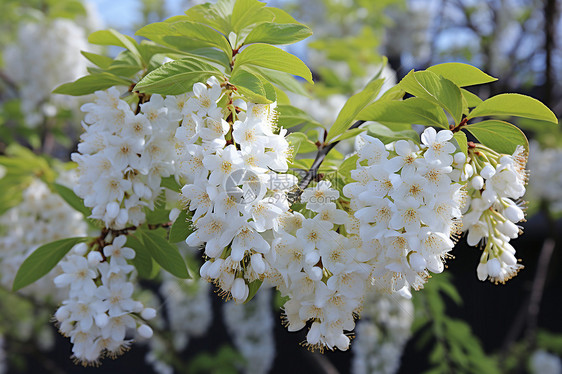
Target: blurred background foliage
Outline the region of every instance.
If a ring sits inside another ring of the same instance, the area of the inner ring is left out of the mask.
[[[562,112],[562,2],[557,0],[275,0],[271,5],[283,8],[314,31],[313,38],[286,48],[308,62],[317,84],[305,86],[309,96],[291,96],[293,105],[301,108],[322,125],[329,126],[349,96],[361,89],[374,75],[381,74],[393,84],[413,69],[423,69],[442,62],[466,62],[500,79],[495,84],[470,88],[475,95],[486,98],[500,92],[516,92],[530,95],[542,101],[560,117]],[[562,320],[560,313],[561,262],[559,238],[561,209],[555,203],[562,198],[562,172],[555,175],[544,163],[561,163],[561,156],[546,158],[544,150],[561,153],[562,139],[560,129],[544,125],[539,121],[521,120],[515,123],[533,140],[531,154],[537,148],[534,164],[547,169],[536,183],[549,185],[550,195],[531,185],[529,214],[524,236],[515,243],[527,269],[505,285],[497,286],[477,281],[474,269],[480,254],[459,242],[453,253],[456,258],[449,262],[449,275],[435,276],[422,291],[415,294],[412,336],[402,355],[400,373],[512,373],[537,372],[531,356],[538,348],[560,357],[562,353]],[[199,2],[181,0],[95,1],[84,3],[78,0],[0,0],[0,178],[0,216],[21,201],[21,193],[36,177],[52,185],[56,174],[65,168],[58,159],[65,161],[76,146],[80,130],[79,102],[52,110],[42,110],[39,123],[30,127],[22,106],[22,84],[7,72],[4,50],[18,41],[19,29],[28,22],[49,22],[63,18],[75,21],[87,34],[103,24],[130,35],[140,26],[178,14]],[[0,289],[0,340],[6,353],[6,372],[95,372],[92,368],[85,369],[73,366],[68,357],[68,343],[56,334],[49,321],[53,306],[43,304],[34,298]],[[178,373],[217,373],[240,372],[244,360],[234,347],[217,316],[216,321],[207,332],[170,360]],[[351,355],[343,352],[310,353],[294,344],[304,338],[276,327],[275,333],[277,350],[272,372],[305,372],[332,373],[349,371]],[[142,358],[143,348],[136,347],[117,361],[104,363],[103,372],[150,371]],[[142,285],[150,290],[158,289],[157,280]],[[213,297],[213,310],[219,309],[220,301]],[[315,126],[308,135],[320,134]],[[48,32],[43,43],[50,42]]]

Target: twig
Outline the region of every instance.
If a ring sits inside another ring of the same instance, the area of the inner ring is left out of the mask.
[[[311,167],[307,172],[301,181],[298,185],[298,189],[291,197],[291,201],[297,201],[302,193],[308,186],[312,180],[316,178],[319,168],[327,155],[340,141],[336,141],[328,144],[320,144],[316,157]],[[357,128],[367,121],[359,120],[354,123],[348,130],[351,130]]]

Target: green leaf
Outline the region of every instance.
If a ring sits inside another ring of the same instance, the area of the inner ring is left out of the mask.
[[[405,91],[413,95],[433,102],[445,109],[453,118],[456,124],[460,122],[462,114],[462,97],[459,87],[449,80],[438,75],[430,71],[420,71],[416,72],[412,71],[402,79],[399,85]]]
[[[467,158],[468,156],[468,150],[467,139],[466,134],[463,133],[465,132],[459,131],[453,134],[453,136],[458,145],[460,151],[464,153]]]
[[[182,210],[170,229],[169,238],[169,243],[178,243],[184,241],[193,231],[192,223],[188,217],[188,211]]]
[[[295,126],[306,123],[313,123],[321,127],[323,126],[317,122],[306,112],[302,110],[291,105],[279,105],[277,108],[279,115],[278,122],[279,126],[286,128],[294,127]]]
[[[85,218],[89,217],[92,213],[90,208],[84,206],[83,200],[79,197],[69,188],[65,186],[58,184],[54,184],[53,186],[56,192],[73,208],[77,211],[83,214]]]
[[[107,69],[111,64],[113,61],[113,59],[109,57],[97,54],[84,51],[81,51],[81,54],[97,66],[103,69]]]
[[[243,66],[257,66],[285,72],[291,74],[299,76],[307,80],[309,82],[313,84],[312,75],[308,67],[297,57],[278,48],[265,44],[252,44],[241,51],[236,57],[234,65],[233,74]]]
[[[410,98],[402,101],[377,101],[363,109],[359,114],[358,119],[369,121],[376,121],[389,126],[396,123],[418,124],[426,126],[434,126],[449,129],[447,117],[441,108],[432,102],[421,98]]]
[[[134,235],[128,235],[127,238],[126,246],[132,248],[135,252],[135,257],[131,261],[137,270],[140,276],[146,279],[150,279],[153,271],[153,260],[148,249],[145,246],[141,239]]]
[[[184,260],[179,252],[177,247],[167,242],[166,239],[160,236],[156,233],[150,230],[149,231],[143,230],[142,233],[142,239],[150,254],[162,268],[178,278],[186,279],[190,277]]]
[[[192,58],[168,62],[146,75],[134,88],[140,92],[156,93],[164,95],[178,95],[192,90],[195,83],[203,81],[212,76],[221,76],[222,74],[217,68],[205,62]]]
[[[420,142],[418,133],[414,130],[410,130],[394,131],[383,125],[379,124],[370,124],[366,126],[369,135],[375,137],[379,139],[385,144],[398,140],[409,140],[413,141],[418,144]]]
[[[351,180],[351,171],[357,168],[357,161],[359,157],[357,154],[351,156],[344,160],[338,169],[338,173],[344,180],[344,182],[347,182]]]
[[[89,35],[88,42],[99,45],[110,45],[117,46],[125,48],[130,51],[136,56],[140,59],[141,55],[137,48],[138,44],[131,36],[124,35],[113,29],[106,30],[102,30],[96,31]]]
[[[251,72],[261,76],[270,82],[278,86],[291,92],[293,92],[303,96],[309,96],[308,92],[304,88],[302,82],[297,81],[297,80],[293,75],[283,72],[275,70],[254,66],[251,67],[247,66],[244,69]]]
[[[497,81],[497,79],[483,72],[479,69],[471,65],[462,63],[444,63],[432,66],[426,69],[449,80],[458,86],[461,87],[483,84]]]
[[[318,148],[315,143],[308,139],[307,135],[301,132],[294,132],[287,135],[287,140],[292,147],[295,155],[299,153],[304,153],[317,152]]]
[[[238,91],[243,95],[247,97],[250,101],[262,104],[267,104],[273,102],[267,98],[267,93],[263,83],[261,79],[255,75],[249,72],[244,69],[239,69],[231,76],[230,83],[237,87]]]
[[[247,298],[244,304],[248,303],[251,299],[252,300],[261,286],[263,282],[263,281],[258,279],[248,284],[249,289],[249,293]]]
[[[484,101],[479,97],[473,93],[465,89],[461,88],[461,93],[463,97],[466,101],[469,108],[471,108],[475,107]]]
[[[265,4],[256,0],[236,0],[233,8],[231,21],[232,29],[236,34],[242,34],[241,31],[247,27],[253,25],[263,22],[269,22],[273,20],[274,16],[271,12],[264,8]]]
[[[36,281],[51,271],[59,262],[76,244],[84,242],[91,238],[86,237],[76,237],[63,239],[43,245],[38,248],[28,257],[23,262],[18,271],[14,280],[13,291],[16,291]]]
[[[285,45],[294,43],[305,39],[312,35],[312,31],[307,26],[300,24],[287,24],[267,23],[263,23],[253,28],[244,41],[244,44],[260,43]]]
[[[177,182],[173,176],[169,176],[171,177],[166,177],[161,179],[161,187],[164,187],[169,189],[172,191],[176,192],[180,192],[182,186]]]
[[[502,94],[491,97],[475,107],[467,118],[469,119],[484,116],[510,116],[521,117],[545,121],[558,124],[558,120],[553,112],[541,102],[531,97],[525,95],[513,94]]]
[[[345,104],[338,115],[335,122],[329,130],[326,140],[327,142],[346,131],[364,108],[376,99],[384,82],[384,79],[378,79],[368,83],[366,87],[360,92],[352,96]]]
[[[345,131],[344,133],[336,137],[332,140],[333,142],[338,141],[340,141],[354,137],[367,130],[364,127],[362,128],[357,128]]]
[[[208,3],[199,5],[192,7],[185,12],[187,19],[194,22],[200,22],[212,27],[227,36],[231,31],[231,23],[234,1],[230,0],[219,0],[217,3],[213,4]],[[176,20],[184,18],[176,18]]]
[[[118,85],[129,86],[132,82],[123,78],[121,78],[109,73],[98,73],[85,76],[73,82],[63,84],[54,89],[52,93],[58,94],[62,94],[74,96],[78,96],[87,95],[99,90],[103,90]]]
[[[524,146],[527,151],[529,150],[528,141],[526,137],[522,131],[512,124],[507,122],[496,120],[490,120],[472,124],[465,127],[464,128],[477,138],[479,142],[492,149],[500,153],[508,154],[512,154],[518,145]]]
[[[221,34],[212,28],[201,23],[186,21],[179,21],[174,23],[164,22],[158,22],[147,25],[136,32],[136,35],[142,36],[164,45],[166,45],[186,51],[207,47],[214,47],[218,48],[228,56],[232,55],[232,49],[227,39]]]

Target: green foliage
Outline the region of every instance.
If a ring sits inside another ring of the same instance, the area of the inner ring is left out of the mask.
[[[185,262],[176,246],[171,244],[162,236],[153,230],[142,230],[141,232],[142,242],[156,262],[165,270],[177,277],[185,279],[190,278]]]
[[[235,75],[238,69],[247,66],[256,66],[284,72],[302,77],[310,83],[313,83],[312,79],[312,75],[309,69],[299,58],[271,45],[259,43],[260,44],[253,44],[244,49],[236,56],[233,69],[233,75]]]
[[[402,101],[384,101],[380,100],[366,107],[359,115],[359,119],[366,120],[375,121],[390,127],[394,124],[418,124],[426,126],[434,126],[448,129],[448,121],[446,116],[442,109],[437,105],[422,98],[410,98]]]
[[[147,279],[153,277],[153,271],[154,269],[153,264],[154,262],[150,253],[149,249],[145,246],[143,241],[142,236],[135,233],[127,236],[126,246],[131,248],[135,250],[135,256],[131,261],[137,270],[140,277]]]
[[[448,112],[452,117],[455,123],[459,123],[461,119],[463,107],[462,102],[462,97],[460,89],[456,84],[449,80],[430,71],[420,71],[416,72],[412,71],[401,80],[399,85],[403,90],[415,96],[432,102],[438,105]]]
[[[338,115],[335,122],[330,129],[327,136],[326,141],[330,141],[347,130],[363,109],[374,101],[379,93],[385,79],[377,79],[372,81],[360,92],[352,96],[346,103]]]
[[[193,231],[191,219],[186,210],[182,210],[176,220],[173,224],[170,230],[169,239],[168,239],[170,243],[178,243],[184,241]]]
[[[69,188],[65,186],[55,183],[53,186],[54,190],[73,208],[77,211],[83,214],[85,218],[89,217],[92,213],[90,208],[85,207],[83,200],[79,197]]]
[[[382,141],[385,144],[398,140],[409,140],[415,142],[413,143],[419,144],[420,140],[418,133],[415,131],[410,129],[394,131],[389,128],[383,125],[377,123],[373,123],[366,126],[368,135],[375,137]]]
[[[427,71],[430,71],[451,81],[458,86],[461,87],[483,84],[497,81],[497,79],[483,72],[479,69],[469,64],[457,63],[443,63],[441,64],[435,65],[428,68]]]
[[[7,156],[0,156],[0,174],[5,174],[0,179],[0,215],[4,213],[9,209],[17,205],[22,200],[22,192],[34,178],[39,178],[48,184],[54,182],[56,175],[45,158],[36,155],[29,150],[16,144],[11,144],[6,150]]]
[[[233,74],[230,81],[242,95],[246,96],[251,101],[262,104],[267,104],[275,101],[276,97],[275,91],[272,85],[264,79],[245,70],[241,69]]]
[[[63,239],[43,245],[38,248],[28,257],[24,261],[18,270],[13,285],[13,291],[16,291],[36,281],[51,271],[66,254],[77,244],[91,239],[87,237],[76,237]]]
[[[263,282],[262,280],[257,279],[250,283],[249,282],[248,288],[249,286],[249,291],[247,299],[244,302],[245,305],[247,303],[254,298],[257,293]]]
[[[216,354],[212,355],[208,353],[204,353],[199,355],[190,362],[188,368],[187,372],[195,374],[237,374],[238,372],[236,368],[241,367],[244,363],[243,357],[230,346],[222,346]]]
[[[136,84],[135,89],[140,92],[152,93],[156,93],[164,95],[178,95],[192,90],[194,84],[205,80],[212,76],[218,76],[222,74],[217,68],[210,64],[194,58],[185,58],[181,60],[168,62],[145,76],[141,81]]]
[[[500,153],[511,154],[515,151],[517,145],[523,145],[528,152],[529,147],[527,139],[523,132],[515,126],[507,122],[496,120],[488,120],[469,125],[464,128],[477,138],[479,142],[487,146]]]
[[[428,345],[432,347],[429,359],[432,368],[425,373],[441,373],[468,374],[475,373],[492,374],[501,373],[496,361],[484,352],[478,338],[473,335],[470,326],[462,320],[454,319],[447,316],[443,295],[451,298],[457,305],[461,305],[462,299],[446,274],[433,275],[431,280],[425,285],[423,291],[415,293],[414,300],[416,315],[413,326],[413,330],[418,332],[417,348],[421,348]]]
[[[558,120],[552,111],[541,102],[531,97],[519,94],[502,94],[494,96],[482,102],[474,108],[468,117],[468,119],[485,116],[511,116],[529,118],[548,122],[558,124]]]
[[[279,126],[286,128],[290,128],[296,126],[304,124],[311,124],[318,127],[322,127],[322,125],[314,120],[309,114],[302,110],[291,105],[279,105],[277,108],[279,114],[278,121]]]
[[[315,143],[310,140],[307,135],[301,132],[293,132],[287,136],[287,140],[293,148],[293,154],[295,155],[299,153],[307,153],[314,152],[318,150],[318,148]]]
[[[54,89],[52,93],[77,96],[87,95],[99,90],[104,90],[117,85],[129,86],[132,82],[128,80],[106,72],[101,72],[82,77],[73,82],[63,84]]]
[[[291,44],[305,39],[312,35],[312,31],[307,27],[301,24],[286,24],[266,23],[262,23],[253,28],[245,39],[244,43],[247,44],[257,43],[278,44]]]
[[[457,143],[459,150],[462,151],[468,158],[468,153],[467,138],[464,132],[460,131],[455,133],[454,133],[453,137],[454,139]]]

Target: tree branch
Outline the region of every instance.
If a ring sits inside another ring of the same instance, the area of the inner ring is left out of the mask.
[[[297,201],[302,193],[308,186],[312,180],[316,178],[320,167],[328,153],[340,142],[335,140],[335,142],[320,145],[315,159],[311,167],[307,172],[301,181],[298,185],[298,189],[295,193],[290,196],[290,200],[293,202]],[[359,120],[347,129],[351,130],[359,127],[367,121]]]

